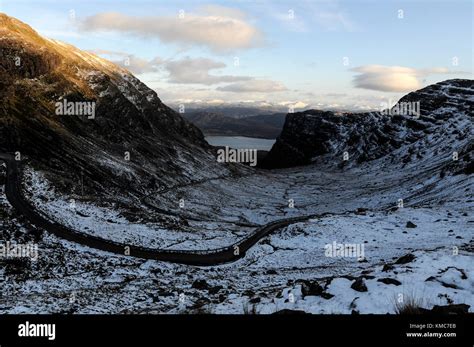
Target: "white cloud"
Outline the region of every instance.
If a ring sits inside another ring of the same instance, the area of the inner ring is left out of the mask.
[[[242,93],[254,92],[259,93],[268,93],[285,91],[288,89],[281,83],[276,81],[268,80],[250,80],[252,81],[233,83],[216,89],[220,91]]]
[[[354,68],[350,70],[359,74],[354,77],[353,82],[356,87],[366,89],[389,92],[407,92],[420,89],[422,85],[420,79],[433,74],[460,74],[460,71],[451,71],[446,68],[439,67],[426,69],[416,69],[407,67],[395,66],[369,65]]]
[[[89,50],[88,52],[105,57],[115,64],[127,69],[136,74],[140,74],[156,72],[165,70],[169,73],[166,82],[176,84],[196,84],[209,85],[253,80],[255,78],[248,76],[227,75],[211,74],[210,71],[218,69],[225,68],[227,64],[207,58],[192,58],[188,57],[177,60],[164,60],[158,57],[148,60],[125,53],[125,52],[97,49],[95,50]]]
[[[130,55],[119,61],[112,61],[116,64],[123,67],[136,74],[140,74],[152,72],[157,72],[162,64],[162,60],[157,57],[151,60],[147,60],[137,57],[133,55]]]
[[[245,76],[219,75],[210,75],[210,70],[222,68],[226,66],[224,63],[205,58],[189,58],[190,57],[175,61],[170,61],[165,63],[165,67],[169,73],[169,82],[174,83],[182,83],[187,84],[192,83],[208,85],[226,82],[246,81],[251,79],[251,77]]]
[[[220,52],[253,47],[261,43],[262,35],[258,29],[244,19],[244,15],[241,11],[221,6],[207,6],[201,8],[202,14],[191,14],[186,13],[182,16],[151,16],[135,17],[113,12],[100,13],[82,20],[80,28],[87,31],[115,31],[140,36],[144,38],[157,37],[163,42],[190,45],[194,44],[208,47],[213,50]]]
[[[130,71],[135,74],[140,74],[152,72],[157,72],[163,62],[162,58],[156,57],[154,59],[148,60],[128,54],[124,52],[107,50],[99,49],[89,50],[88,52],[105,57],[115,64],[124,68]]]

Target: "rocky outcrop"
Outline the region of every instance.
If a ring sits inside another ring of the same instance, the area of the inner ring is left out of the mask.
[[[474,113],[474,80],[450,80],[436,84],[406,95],[390,111],[361,113],[337,113],[326,111],[311,110],[287,115],[283,130],[272,149],[262,164],[264,168],[278,168],[317,163],[345,167],[377,159],[390,154],[401,148],[407,148],[407,153],[397,153],[397,161],[408,162],[418,155],[423,155],[422,150],[425,142],[427,147],[441,139],[450,139],[459,143],[467,143],[472,135],[472,117]],[[472,143],[459,148],[459,160],[451,165],[454,172],[472,172]],[[406,105],[413,105],[411,112],[407,112]],[[415,102],[420,104],[417,111]],[[347,151],[347,160],[343,159]]]
[[[394,264],[406,264],[412,262],[416,258],[414,254],[413,254],[410,253],[403,256],[396,260]]]
[[[367,290],[368,290],[364,280],[363,277],[359,277],[352,283],[351,288],[356,291],[361,292],[367,292]]]

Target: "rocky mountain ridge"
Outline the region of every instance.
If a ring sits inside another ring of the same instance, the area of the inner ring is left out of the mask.
[[[399,101],[390,111],[361,113],[336,113],[328,111],[311,110],[287,115],[283,130],[262,166],[268,168],[278,168],[319,163],[343,167],[359,164],[393,154],[395,150],[406,147],[408,151],[399,158],[393,157],[392,160],[409,161],[432,150],[432,145],[442,140],[444,146],[453,145],[453,152],[457,152],[466,169],[472,171],[472,140],[473,130],[472,125],[474,110],[474,81],[456,79],[438,83],[408,94]],[[419,114],[402,114],[396,112],[403,103],[419,103]]]
[[[6,152],[19,152],[34,165],[44,170],[67,190],[76,190],[81,171],[86,178],[85,184],[90,184],[92,192],[105,191],[111,186],[126,186],[138,192],[233,172],[238,169],[217,163],[212,149],[206,142],[200,130],[162,103],[156,93],[141,82],[128,71],[90,53],[85,52],[67,44],[42,37],[29,26],[4,14],[0,14],[0,95],[2,102],[0,106],[0,150]],[[80,103],[88,102],[95,106],[95,119],[83,115],[57,115],[56,102],[66,101]]]

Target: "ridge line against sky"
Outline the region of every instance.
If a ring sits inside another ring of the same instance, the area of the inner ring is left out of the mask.
[[[42,35],[70,43],[110,60],[136,74],[142,81],[155,90],[164,102],[170,104],[205,104],[242,103],[250,105],[269,105],[354,110],[379,109],[381,103],[388,99],[396,101],[406,93],[439,81],[452,78],[473,78],[472,27],[473,6],[471,1],[389,1],[385,2],[365,1],[212,1],[177,1],[170,4],[165,1],[66,1],[0,0],[0,11],[26,22]]]

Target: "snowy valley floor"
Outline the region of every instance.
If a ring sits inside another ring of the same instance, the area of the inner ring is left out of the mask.
[[[286,309],[318,313],[395,313],[401,301],[414,301],[424,308],[455,303],[470,305],[470,312],[474,312],[473,180],[468,175],[451,175],[441,178],[434,169],[442,160],[429,159],[398,167],[393,165],[384,170],[384,161],[351,169],[331,171],[311,167],[272,171],[232,180],[217,179],[151,196],[136,220],[130,221],[122,211],[110,204],[76,200],[56,194],[40,174],[30,169],[25,172],[24,188],[36,207],[51,218],[81,231],[122,242],[140,244],[158,248],[191,249],[208,249],[230,244],[250,233],[258,225],[290,216],[329,212],[330,215],[291,225],[263,239],[248,252],[244,258],[232,264],[203,268],[118,256],[76,245],[35,229],[13,211],[0,188],[0,242],[11,241],[20,243],[37,242],[39,249],[39,260],[26,262],[2,260],[0,267],[0,313],[271,313]],[[325,246],[336,243],[363,245],[364,257],[327,257]],[[153,210],[153,205],[174,212],[171,217]],[[395,208],[402,198],[405,207]],[[296,203],[293,209],[289,205],[290,198]]]

